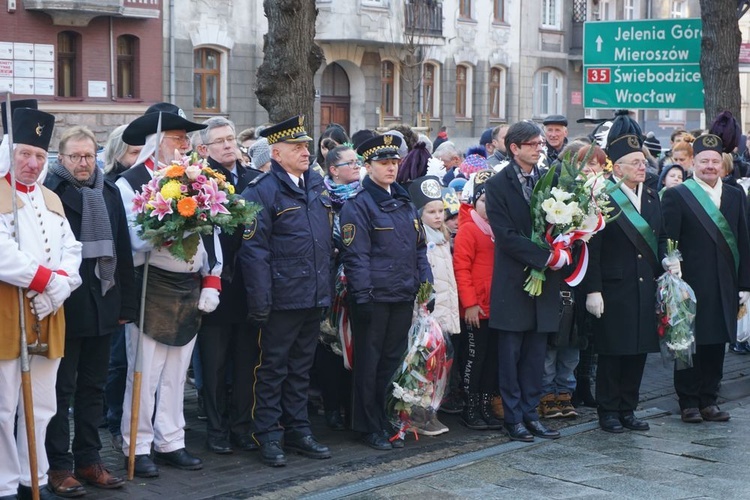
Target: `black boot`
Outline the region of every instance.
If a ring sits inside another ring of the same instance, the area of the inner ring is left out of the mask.
[[[478,430],[488,430],[488,423],[482,418],[481,411],[481,398],[479,394],[471,393],[467,397],[467,403],[463,411],[461,420],[464,425],[471,429]]]
[[[587,377],[583,377],[578,380],[574,394],[573,400],[576,407],[583,406],[592,408],[596,408],[597,404],[591,390],[591,379]]]
[[[492,408],[492,394],[484,393],[481,397],[480,413],[482,418],[486,423],[489,430],[498,430],[502,429],[502,421],[501,421],[495,417]]]

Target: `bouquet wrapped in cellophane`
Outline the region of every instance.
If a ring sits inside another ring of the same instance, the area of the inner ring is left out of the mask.
[[[197,251],[201,234],[212,234],[216,226],[230,235],[239,226],[252,224],[261,208],[258,204],[246,203],[245,199],[235,193],[234,186],[226,180],[225,176],[211,168],[205,160],[194,153],[179,160],[173,160],[171,164],[154,172],[153,178],[136,193],[133,202],[139,236],[148,241],[155,247],[166,247],[175,258],[186,261],[194,257]]]
[[[607,221],[611,219],[609,215],[613,208],[609,199],[609,193],[618,188],[618,184],[607,182],[602,173],[587,175],[582,172],[592,153],[593,149],[578,163],[571,154],[566,154],[562,161],[557,185],[553,187],[556,171],[553,167],[536,183],[530,201],[532,224],[531,240],[540,247],[550,250],[553,254],[551,265],[559,266],[572,263],[572,248],[578,241],[582,246],[581,256],[574,271],[565,281],[571,286],[575,286],[581,282],[586,273],[588,262],[588,253],[586,243],[594,234],[604,229]],[[546,267],[540,270],[531,269],[528,277],[524,284],[524,290],[532,296],[541,296]]]
[[[695,341],[694,330],[696,311],[696,299],[694,291],[684,280],[669,272],[665,272],[657,280],[656,303],[657,321],[657,330],[660,342],[661,355],[666,366],[675,363],[676,370],[692,367],[692,356],[695,352]],[[676,243],[668,239],[667,246],[667,258],[682,259]]]
[[[386,400],[387,412],[397,433],[391,439],[402,439],[407,431],[411,428],[412,412],[419,410],[423,414],[427,411],[436,412],[444,396],[453,359],[453,349],[450,341],[444,334],[437,321],[427,309],[427,305],[433,295],[433,286],[429,283],[422,283],[417,296],[417,309],[416,316],[408,334],[409,341],[407,351],[389,386],[391,389]]]
[[[335,354],[342,357],[344,366],[348,370],[352,370],[353,344],[350,317],[349,312],[347,282],[343,264],[340,264],[337,272],[332,305],[324,316],[321,326],[320,342]]]

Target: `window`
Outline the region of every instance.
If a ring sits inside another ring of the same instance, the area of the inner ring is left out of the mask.
[[[493,0],[493,21],[499,23],[504,21],[504,4],[505,0]]]
[[[422,86],[422,112],[431,117],[438,116],[435,111],[439,109],[437,97],[439,96],[438,90],[438,65],[431,63],[425,63],[423,67]]]
[[[199,48],[194,51],[194,108],[201,111],[217,113],[220,112],[221,59],[221,53],[215,50],[208,48]]]
[[[624,19],[628,20],[632,20],[639,19],[639,14],[638,10],[639,6],[638,4],[638,0],[624,0]]]
[[[79,82],[78,71],[78,53],[80,45],[80,37],[77,33],[69,31],[64,31],[58,34],[57,55],[57,95],[60,97],[74,97],[79,96],[78,86]]]
[[[534,84],[533,105],[534,115],[538,117],[544,117],[551,114],[563,114],[563,76],[559,71],[552,69],[542,69],[537,72],[534,77]]]
[[[558,10],[561,4],[556,0],[542,0],[542,27],[547,28],[560,29],[560,18],[561,16]]]
[[[615,8],[615,0],[600,0],[599,5],[599,20],[613,20],[617,19]]]
[[[659,122],[677,123],[684,124],[686,121],[686,110],[664,109],[659,111]]]
[[[391,117],[396,116],[395,111],[395,91],[396,83],[394,62],[389,61],[383,61],[381,65],[381,112],[384,117]]]
[[[471,100],[472,78],[472,71],[470,66],[461,64],[456,67],[456,105],[455,112],[456,118],[471,118],[472,101]]]
[[[137,38],[129,35],[123,35],[117,38],[117,98],[132,98],[137,97],[135,86],[136,79],[135,75],[136,67],[136,56]]]
[[[490,110],[489,114],[491,119],[505,119],[505,83],[506,73],[503,68],[493,67],[490,72],[489,93],[490,96],[489,101]]]
[[[384,8],[388,7],[388,0],[361,0],[363,6],[376,7],[380,7]]]
[[[459,0],[459,18],[464,19],[472,19],[471,4],[471,0]]]
[[[688,17],[687,6],[687,0],[673,0],[672,3],[670,17],[673,18],[684,18]]]

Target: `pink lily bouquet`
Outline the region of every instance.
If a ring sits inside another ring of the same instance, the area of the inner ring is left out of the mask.
[[[565,280],[570,286],[575,286],[583,280],[587,269],[588,261],[587,243],[593,235],[604,229],[607,221],[612,218],[608,215],[613,209],[608,195],[618,188],[618,184],[607,182],[601,173],[588,176],[581,171],[589,159],[589,154],[577,164],[569,154],[563,159],[557,185],[553,186],[556,171],[553,167],[535,185],[530,204],[532,223],[532,231],[531,240],[539,246],[552,252],[553,256],[547,267],[557,268],[573,263],[572,250],[575,244],[581,245],[581,254],[575,269]],[[541,296],[546,267],[540,270],[531,268],[523,289],[531,296]]]
[[[137,234],[157,247],[166,247],[173,256],[181,260],[187,261],[194,257],[197,251],[201,234],[212,234],[216,226],[230,235],[240,226],[252,224],[260,210],[259,206],[247,203],[241,196],[235,193],[234,185],[226,181],[225,176],[209,167],[208,163],[194,152],[155,172],[151,181],[143,186],[141,191],[136,193],[133,204],[136,215],[136,223],[140,226]]]

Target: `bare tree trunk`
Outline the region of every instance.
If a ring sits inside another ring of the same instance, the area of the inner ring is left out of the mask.
[[[256,94],[258,101],[268,112],[271,122],[278,122],[299,114],[305,115],[308,130],[312,132],[315,99],[314,75],[324,59],[322,50],[314,42],[317,11],[314,0],[264,0],[264,9],[268,22],[268,32],[264,37],[264,60],[258,69],[256,83]]]
[[[701,75],[704,84],[706,120],[710,123],[716,115],[725,110],[730,111],[741,124],[741,100],[738,65],[741,36],[737,16],[737,0],[700,0],[702,27],[701,57],[700,59]]]

